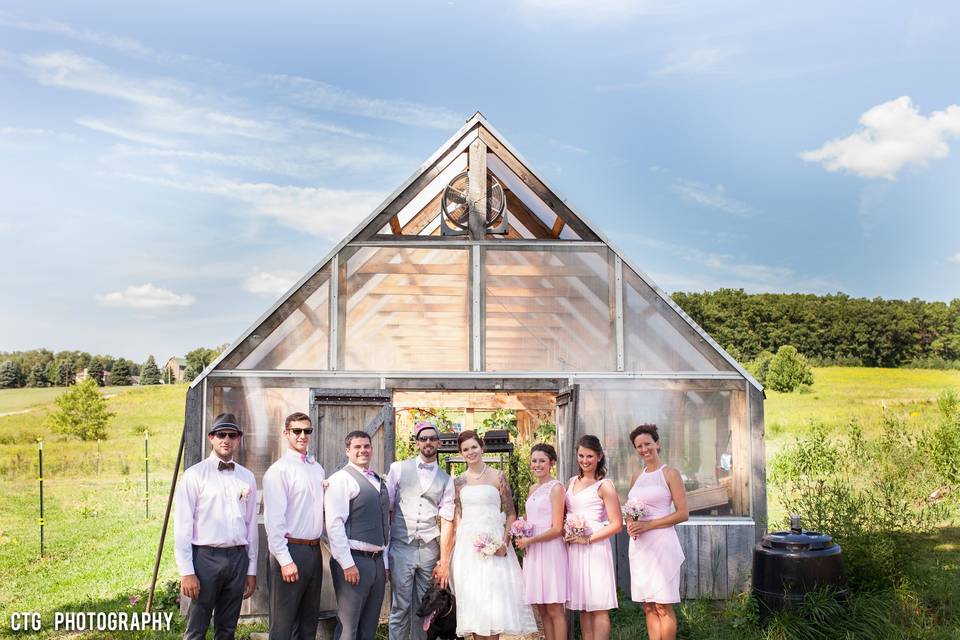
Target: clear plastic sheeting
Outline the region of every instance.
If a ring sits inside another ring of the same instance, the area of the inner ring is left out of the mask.
[[[330,265],[325,265],[303,287],[314,289],[306,298],[303,303],[299,305],[245,357],[237,368],[248,370],[293,369],[300,370],[328,369],[329,332],[330,276]]]
[[[630,477],[643,467],[628,437],[632,429],[643,422],[656,424],[661,437],[661,459],[681,471],[693,516],[750,516],[749,489],[749,427],[745,418],[744,387],[741,381],[638,381],[590,380],[582,382],[579,400],[579,412],[576,439],[587,433],[599,436],[607,455],[609,476],[613,479],[621,496],[625,497],[630,488]]]
[[[404,371],[465,371],[469,369],[469,333],[470,319],[469,252],[466,248],[380,247],[347,248],[341,254],[341,265],[346,264],[345,280],[341,281],[340,302],[343,321],[343,368],[347,370]]]
[[[717,352],[651,288],[625,263],[623,269],[624,343],[625,371],[700,372],[735,371],[733,367]]]
[[[224,412],[232,413],[238,418],[243,434],[240,453],[235,457],[255,474],[259,486],[264,472],[285,451],[286,445],[282,435],[284,420],[290,414],[298,411],[309,414],[309,392],[307,388],[280,388],[265,386],[265,381],[254,379],[235,380],[235,386],[212,387],[208,424],[212,424],[213,417]],[[210,447],[205,438],[205,455],[209,455]]]
[[[483,268],[485,303],[485,369],[489,371],[612,371],[616,369],[614,295],[611,283],[614,279],[611,252],[605,248],[551,246],[540,249],[484,249]]]

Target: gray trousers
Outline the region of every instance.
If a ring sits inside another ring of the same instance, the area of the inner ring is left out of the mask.
[[[382,557],[373,558],[354,552],[353,559],[360,575],[359,585],[346,583],[341,565],[333,558],[329,563],[337,601],[337,624],[334,631],[333,640],[375,640],[378,623],[385,592],[385,569]]]
[[[204,640],[213,613],[214,618],[214,640],[233,640],[242,604],[244,585],[249,563],[246,547],[218,548],[194,546],[193,551],[194,570],[200,584],[200,590],[198,598],[192,600],[188,610],[184,640]]]
[[[293,561],[298,567],[298,581],[291,583],[283,582],[280,566],[275,557],[271,555],[268,576],[270,588],[269,613],[269,640],[315,640],[319,620],[321,587],[323,568],[321,547],[289,543],[288,549]]]
[[[433,571],[439,561],[440,553],[439,542],[437,538],[426,544],[417,538],[411,543],[393,539],[389,548],[389,562],[391,577],[392,595],[391,610],[389,622],[389,640],[425,640],[426,634],[422,626],[422,618],[415,615],[425,593],[433,583]]]

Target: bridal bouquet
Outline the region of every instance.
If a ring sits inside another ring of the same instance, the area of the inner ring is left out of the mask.
[[[575,514],[568,514],[566,517],[564,526],[565,532],[568,536],[579,537],[589,536],[591,532],[590,528],[586,521],[582,516]]]
[[[511,535],[515,538],[529,538],[533,536],[534,526],[523,518],[517,518],[511,526]]]
[[[480,534],[474,542],[474,548],[479,553],[482,558],[487,558],[493,555],[499,550],[502,545],[502,541],[486,534]]]
[[[646,515],[646,505],[640,500],[635,498],[631,498],[626,501],[623,510],[624,516],[630,521],[637,521],[641,518]]]

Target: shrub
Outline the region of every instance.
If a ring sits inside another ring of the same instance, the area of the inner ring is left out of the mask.
[[[88,378],[64,392],[55,401],[57,408],[48,418],[49,425],[54,431],[86,440],[106,439],[107,435],[106,426],[113,414],[107,410],[106,401],[98,391],[97,382]]]
[[[766,386],[766,379],[770,363],[773,357],[772,353],[766,350],[762,350],[754,359],[747,363],[746,368],[760,384]]]
[[[929,500],[929,495],[946,482],[943,475],[930,461],[925,435],[915,435],[907,424],[885,415],[882,434],[868,441],[857,423],[851,422],[847,436],[830,439],[825,428],[819,426],[774,457],[770,466],[770,483],[781,495],[782,503],[788,513],[800,515],[805,527],[832,535],[842,547],[845,567],[852,587],[873,590],[891,590],[905,574],[905,558],[912,553],[909,534],[929,532],[946,514],[943,502]]]
[[[813,370],[804,356],[798,353],[797,349],[789,344],[779,348],[776,354],[769,361],[764,384],[774,390],[782,392],[791,392],[803,386],[813,385]]]

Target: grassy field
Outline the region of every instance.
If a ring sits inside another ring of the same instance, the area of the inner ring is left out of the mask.
[[[100,472],[97,476],[97,445],[50,434],[43,424],[59,389],[0,391],[0,414],[30,409],[26,412],[0,416],[0,551],[0,636],[10,635],[9,614],[13,611],[42,611],[48,626],[55,611],[130,610],[141,609],[151,574],[171,472],[183,418],[185,385],[105,389],[110,410],[116,414],[109,424],[109,438],[101,444]],[[854,418],[869,432],[877,427],[885,410],[925,422],[936,414],[936,397],[945,388],[960,389],[960,372],[827,368],[815,370],[816,382],[809,393],[781,394],[769,391],[765,409],[768,429],[768,455],[772,455],[783,445],[818,421],[840,431]],[[960,529],[944,527],[939,535],[917,540],[917,570],[929,575],[927,592],[933,607],[956,619],[960,575]],[[46,556],[38,560],[36,442],[37,435],[44,435]],[[144,515],[143,429],[151,431],[151,518]],[[176,573],[168,543],[162,566],[160,584],[175,585]],[[160,600],[161,605],[174,608],[174,592],[166,590]],[[141,637],[179,637],[177,630],[167,636],[145,634]],[[259,626],[245,626],[241,638]]]

